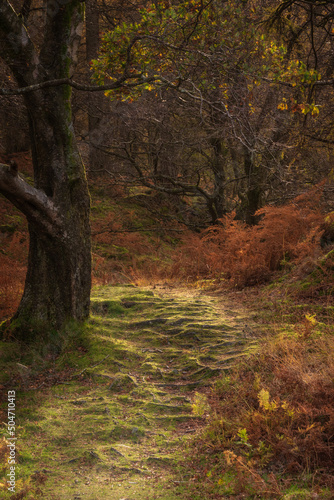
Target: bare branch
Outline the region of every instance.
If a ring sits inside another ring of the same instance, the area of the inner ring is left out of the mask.
[[[303,87],[307,87],[320,86],[318,87],[325,86],[333,86],[334,84],[334,79],[329,79],[327,80],[318,80],[311,83],[304,83],[303,81]],[[278,80],[274,80],[269,78],[264,77],[260,77],[263,81],[268,83],[273,84],[294,88],[296,87],[296,85],[288,82]]]
[[[96,236],[101,234],[110,233],[121,233],[119,234],[127,233],[131,233],[146,232],[150,231],[155,232],[161,231],[166,232],[173,232],[182,233],[188,230],[186,229],[181,229],[171,228],[158,226],[154,226],[152,227],[140,228],[136,228],[122,229],[116,230],[110,227],[96,232],[92,232],[92,236]],[[185,222],[184,225],[186,225]]]

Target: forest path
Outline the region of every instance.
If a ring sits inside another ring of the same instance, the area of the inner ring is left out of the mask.
[[[53,470],[43,489],[45,498],[94,500],[104,498],[114,500],[174,499],[182,497],[182,487],[186,487],[187,477],[175,476],[174,463],[184,452],[187,441],[197,429],[205,424],[206,400],[204,395],[212,383],[231,367],[237,358],[245,355],[257,345],[257,333],[247,311],[235,309],[223,298],[211,297],[202,292],[167,288],[146,289],[127,286],[108,286],[95,289],[92,298],[92,316],[87,327],[89,347],[86,354],[78,359],[79,377],[67,385],[60,385],[52,388],[52,398],[44,402],[39,411],[40,433],[53,443],[51,464],[46,462],[40,466]]]

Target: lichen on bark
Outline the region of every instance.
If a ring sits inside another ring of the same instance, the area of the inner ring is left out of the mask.
[[[88,316],[91,284],[91,251],[89,214],[90,210],[90,200],[85,172],[76,144],[72,120],[71,101],[71,87],[64,85],[59,87],[38,89],[23,96],[29,118],[30,134],[34,172],[34,189],[30,193],[30,200],[19,187],[19,174],[16,185],[10,184],[4,168],[0,172],[0,191],[24,213],[29,223],[30,242],[27,275],[23,297],[13,322],[16,338],[26,339],[28,333],[38,324],[48,328],[61,328],[69,319],[83,320]],[[75,60],[84,18],[83,4],[78,0],[70,0],[59,4],[53,12],[49,9],[51,2],[46,2],[47,15],[44,27],[43,43],[39,53],[29,37],[29,32],[9,2],[5,0],[0,7],[0,41],[4,47],[4,60],[12,70],[19,87],[31,85],[44,81],[70,77]],[[50,219],[50,205],[57,216],[58,225]],[[8,30],[16,35],[8,38]],[[26,35],[24,41],[21,35],[23,30]]]

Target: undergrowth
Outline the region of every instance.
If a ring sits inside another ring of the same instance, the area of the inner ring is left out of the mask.
[[[0,277],[0,319],[13,315],[17,308],[22,294],[26,270],[26,265],[28,250],[27,227],[23,217],[19,213],[11,204],[2,198],[0,201],[0,240],[1,244],[0,253],[0,266],[1,270]]]
[[[252,356],[216,383],[209,398],[211,416],[205,432],[194,442],[188,463],[194,472],[191,491],[189,498],[196,498],[196,492],[200,489],[206,498],[223,498],[230,495],[237,498],[284,498],[288,499],[313,498],[333,498],[334,484],[333,470],[334,448],[334,367],[333,356],[334,340],[332,336],[319,334],[312,321],[308,320],[309,324],[296,325],[296,332],[291,335],[283,334],[274,340],[267,341],[256,355]]]
[[[199,416],[210,414],[205,432],[197,436],[185,465],[191,476],[187,499],[247,498],[282,498],[288,500],[304,498],[333,498],[334,421],[333,300],[334,251],[332,245],[334,214],[323,215],[321,204],[321,186],[316,186],[309,192],[280,207],[268,206],[257,212],[261,222],[256,226],[250,227],[235,219],[233,212],[202,233],[173,233],[174,225],[153,231],[144,230],[156,223],[148,211],[137,207],[120,191],[116,203],[109,200],[97,181],[93,195],[92,225],[93,239],[93,284],[138,283],[153,283],[163,280],[186,283],[208,283],[218,288],[228,287],[240,290],[253,286],[263,285],[251,307],[262,308],[258,315],[263,325],[275,322],[277,332],[269,339],[263,340],[261,349],[220,379],[207,397],[196,394],[193,410]],[[23,289],[27,255],[27,227],[20,215],[6,200],[0,199],[0,235],[1,239],[0,264],[0,320],[10,317],[17,308]],[[38,477],[35,484],[27,485],[32,496],[39,493]],[[5,442],[0,444],[0,461],[6,447]],[[56,383],[59,374],[52,374],[50,384]],[[87,349],[80,343],[78,350],[80,356]],[[15,363],[22,363],[21,354],[16,354]],[[48,360],[54,364],[55,355]],[[46,358],[40,355],[40,363]]]
[[[148,208],[136,204],[138,196],[133,197],[109,184],[103,179],[95,179],[91,184],[92,200],[93,284],[100,285],[121,283],[152,284],[161,281],[208,284],[217,288],[232,287],[238,289],[267,283],[281,273],[299,274],[303,278],[313,272],[317,273],[309,287],[304,283],[300,296],[306,298],[333,294],[332,279],[333,257],[323,261],[324,250],[320,246],[321,238],[330,243],[333,230],[334,213],[323,215],[321,204],[322,185],[317,186],[283,206],[267,206],[256,212],[261,219],[257,226],[249,226],[235,218],[235,213],[228,214],[215,225],[200,233],[194,233],[174,222],[156,221]],[[0,279],[0,319],[9,318],[17,308],[23,290],[28,248],[27,225],[18,211],[2,198],[0,202],[0,233],[2,248],[0,255],[1,274]]]
[[[219,224],[210,227],[199,235],[191,234],[186,238],[174,258],[171,275],[193,280],[206,278],[215,280],[218,285],[228,280],[232,285],[238,288],[266,283],[272,278],[274,272],[284,268],[289,269],[294,265],[309,262],[314,262],[321,255],[320,240],[324,230],[324,216],[321,210],[321,186],[317,186],[307,193],[297,197],[288,204],[280,207],[267,206],[258,211],[257,215],[262,218],[257,226],[247,226],[244,222],[235,219],[234,212],[219,220]]]

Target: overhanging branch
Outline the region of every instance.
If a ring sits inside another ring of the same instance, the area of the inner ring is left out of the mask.
[[[302,83],[303,88],[304,87],[314,87],[333,86],[334,84],[334,79],[329,79],[327,80],[319,80],[309,83]],[[288,82],[281,80],[276,80],[265,77],[261,77],[261,79],[265,82],[272,84],[284,86],[292,88],[296,88],[296,84]]]
[[[37,84],[15,89],[0,88],[0,95],[5,96],[21,95],[33,92],[42,89],[65,85],[69,85],[77,90],[82,91],[92,92],[114,90],[122,87],[126,88],[130,88],[142,85],[143,84],[150,83],[158,79],[155,77],[140,78],[140,74],[136,76],[128,77],[124,76],[113,83],[104,85],[88,85],[79,83],[69,78],[65,78],[52,80],[41,82]],[[127,83],[130,78],[137,78],[139,81]]]
[[[52,235],[58,234],[61,229],[61,220],[56,207],[50,198],[42,191],[35,188],[25,181],[22,177],[18,175],[17,163],[13,162],[9,165],[0,164],[0,192],[20,210],[27,218],[29,222],[36,226],[45,233]]]

